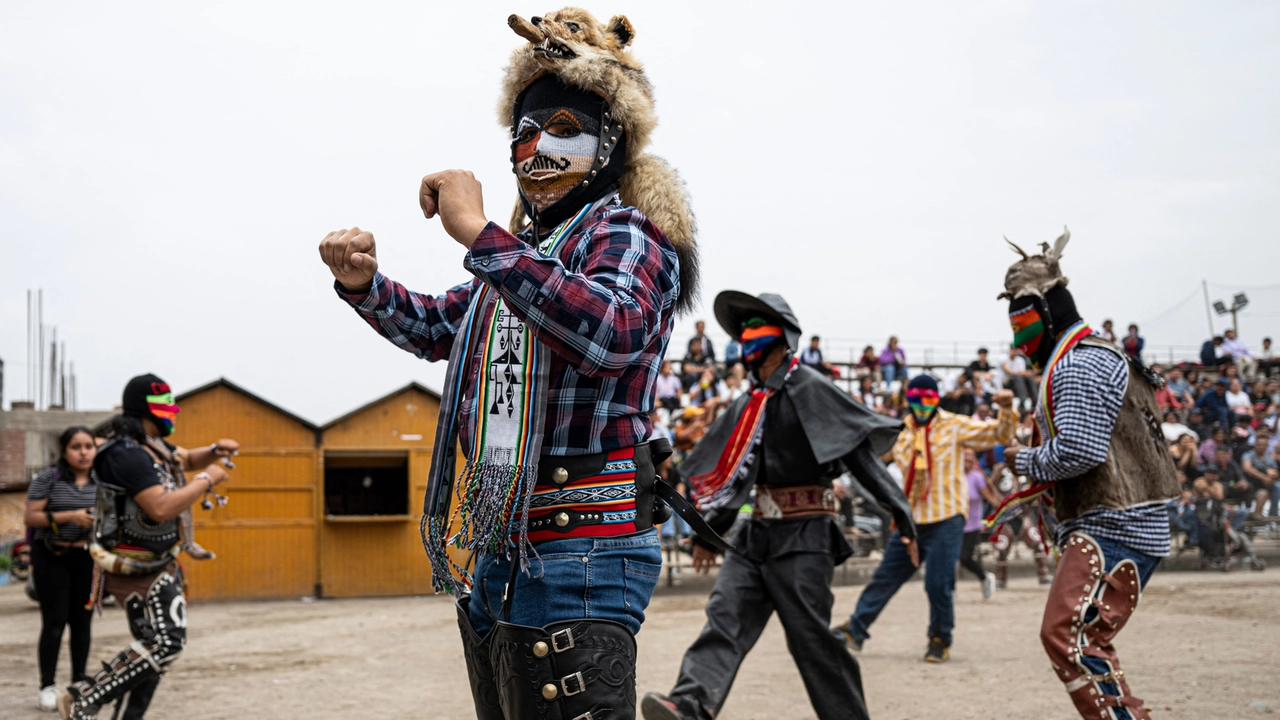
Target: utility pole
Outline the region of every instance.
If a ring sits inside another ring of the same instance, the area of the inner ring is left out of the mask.
[[[43,292],[41,288],[37,292],[37,312],[39,339],[38,340],[38,375],[37,380],[38,384],[35,410],[42,409],[44,402],[44,374],[45,344],[45,329],[43,321]]]
[[[1202,286],[1209,329],[1209,335],[1211,340],[1215,333],[1213,326],[1213,317],[1207,286],[1207,280],[1202,278]]]
[[[1248,306],[1249,300],[1246,294],[1242,292],[1234,295],[1232,299],[1232,303],[1229,307],[1222,301],[1215,301],[1213,305],[1214,311],[1221,316],[1229,313],[1232,317],[1232,329],[1238,337],[1238,312]]]

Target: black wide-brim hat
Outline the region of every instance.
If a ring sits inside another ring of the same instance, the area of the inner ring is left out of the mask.
[[[769,293],[754,296],[739,291],[727,290],[718,294],[713,305],[715,317],[722,328],[735,340],[740,338],[743,323],[753,317],[761,317],[784,328],[785,339],[791,350],[798,349],[802,332],[798,321],[789,305],[780,295]]]

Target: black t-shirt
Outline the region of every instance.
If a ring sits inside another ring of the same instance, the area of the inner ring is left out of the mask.
[[[169,490],[175,489],[176,484],[165,464],[157,460],[141,445],[132,441],[120,441],[98,454],[95,460],[94,468],[98,482],[120,487],[131,497],[135,497],[141,492],[159,484]],[[127,545],[141,547],[154,552],[162,552],[171,548],[176,540],[176,533],[172,539],[168,533],[163,533],[154,539],[128,533],[121,541]],[[159,523],[152,521],[139,507],[138,512],[142,514],[141,522],[144,527],[157,529],[174,521]],[[171,453],[175,450],[174,446],[164,443]]]

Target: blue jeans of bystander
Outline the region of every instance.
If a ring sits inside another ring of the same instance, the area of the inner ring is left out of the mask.
[[[956,565],[959,559],[963,538],[964,516],[956,515],[944,521],[917,525],[917,539],[920,561],[926,567],[925,588],[930,606],[929,638],[940,637],[946,646],[950,646],[955,622],[953,597]],[[889,539],[883,559],[877,568],[869,584],[864,588],[851,619],[851,632],[859,640],[864,641],[870,637],[869,629],[890,599],[917,571],[896,530]]]

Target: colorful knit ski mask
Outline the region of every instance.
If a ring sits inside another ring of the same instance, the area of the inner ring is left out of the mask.
[[[909,406],[917,424],[922,427],[928,425],[936,414],[940,399],[937,382],[932,377],[925,375],[920,375],[910,381],[907,388],[906,395]]]
[[[747,366],[753,370],[758,369],[774,346],[780,342],[785,342],[784,330],[782,326],[768,323],[764,318],[754,317],[744,323],[742,331],[739,338],[742,345],[743,359]]]
[[[625,154],[613,152],[626,141],[617,125],[608,134],[617,140],[609,144],[609,152],[602,167],[593,168],[601,152],[604,101],[596,94],[568,87],[552,76],[544,76],[532,84],[521,97],[512,145],[512,160],[525,212],[541,229],[549,229],[576,213],[583,206],[617,190]]]
[[[132,378],[125,388],[122,400],[122,413],[127,416],[151,419],[163,438],[173,433],[176,417],[179,411],[170,387],[166,382],[153,374],[148,374]]]
[[[1059,331],[1070,327],[1080,320],[1071,295],[1065,288],[1059,285],[1052,288],[1042,296],[1028,295],[1010,300],[1009,315],[1014,337],[1013,342],[1028,359],[1035,370],[1042,370],[1052,354]]]

